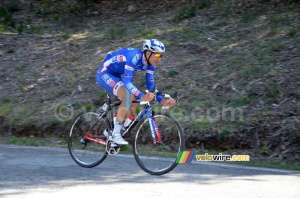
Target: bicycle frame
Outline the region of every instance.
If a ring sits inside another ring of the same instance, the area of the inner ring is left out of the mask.
[[[161,143],[161,137],[156,121],[153,117],[154,112],[153,112],[151,107],[150,102],[146,102],[144,108],[138,115],[135,119],[127,128],[122,134],[122,136],[123,136],[128,133],[134,128],[136,124],[142,120],[145,115],[147,116],[149,123],[149,124],[151,131],[152,140],[154,144],[159,143]],[[99,117],[103,116],[107,113],[109,113],[110,117],[113,118],[113,108],[120,105],[122,101],[112,102],[110,97],[107,93],[107,103],[105,103],[102,107],[103,112],[99,115]],[[105,145],[107,144],[107,142],[103,140],[96,137],[90,137],[90,131],[88,131],[85,136],[85,140],[86,139],[90,141],[93,141],[100,144]],[[111,129],[114,126],[113,119],[111,119]],[[141,103],[141,101],[133,101],[133,103]]]
[[[154,144],[159,143],[161,143],[161,138],[159,130],[156,122],[154,118],[153,117],[154,112],[152,111],[150,103],[146,103],[148,104],[145,104],[144,108],[138,115],[135,119],[123,133],[122,136],[123,136],[129,132],[130,132],[133,127],[139,122],[142,120],[145,115],[147,115],[148,120],[151,131],[152,140]],[[133,102],[137,102],[139,101],[135,101]]]
[[[96,137],[91,137],[89,136],[91,132],[90,130],[85,134],[84,138],[90,141],[91,141],[104,145],[106,145],[106,141],[98,138],[95,136]]]

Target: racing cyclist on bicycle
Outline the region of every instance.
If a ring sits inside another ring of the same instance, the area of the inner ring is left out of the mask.
[[[134,76],[134,72],[141,71],[146,71],[146,84],[147,90],[154,91],[155,86],[154,79],[154,72],[157,65],[161,60],[162,56],[165,51],[165,48],[163,43],[156,39],[152,39],[143,41],[143,50],[131,48],[123,48],[113,52],[109,52],[103,60],[102,64],[99,68],[96,75],[97,83],[107,91],[107,92],[116,96],[122,101],[117,111],[117,117],[114,123],[114,129],[112,133],[113,141],[117,144],[126,145],[129,143],[123,139],[120,133],[122,125],[126,118],[133,114],[137,106],[133,101],[137,98],[141,99],[143,101],[152,101],[155,95],[151,92],[143,93],[132,83]],[[165,99],[161,96],[157,96],[157,99],[163,106],[172,108],[176,102],[174,99]]]

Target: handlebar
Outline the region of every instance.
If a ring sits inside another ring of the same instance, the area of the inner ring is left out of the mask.
[[[166,98],[172,99],[176,99],[177,101],[178,97],[178,92],[175,92],[175,93],[171,95],[167,94],[164,93],[159,91],[156,89],[154,92],[155,95],[154,100],[154,101],[158,101],[156,99],[157,96],[162,96]],[[137,101],[133,101],[133,103],[139,103],[141,105],[150,104],[151,102],[152,101],[148,101],[136,100]],[[169,109],[169,107],[162,106],[162,109]],[[144,92],[148,93],[149,91],[147,90]]]

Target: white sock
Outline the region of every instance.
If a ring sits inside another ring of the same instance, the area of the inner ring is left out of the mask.
[[[114,125],[114,129],[112,133],[113,135],[119,133],[119,135],[121,130],[122,124],[119,122],[115,122]]]

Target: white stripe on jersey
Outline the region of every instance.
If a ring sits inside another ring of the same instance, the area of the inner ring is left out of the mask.
[[[153,74],[154,74],[154,71],[150,70],[146,70],[146,73]]]
[[[104,67],[108,67],[112,62],[112,60],[110,59],[106,61],[105,61],[103,65]]]
[[[134,71],[134,68],[128,65],[125,65],[125,69],[132,71]]]

